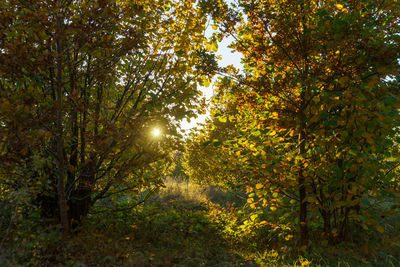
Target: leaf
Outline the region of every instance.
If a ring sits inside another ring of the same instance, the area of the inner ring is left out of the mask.
[[[260,189],[264,187],[262,183],[257,183],[256,185],[256,189]]]
[[[181,50],[177,50],[176,52],[175,50],[175,54],[179,57],[183,57],[184,55],[184,51]]]
[[[210,140],[207,141],[202,143],[203,146],[206,146],[210,144],[211,143],[213,142]]]
[[[218,119],[220,122],[225,123],[227,122],[227,117],[225,116],[219,116]]]
[[[218,42],[215,40],[213,40],[212,45],[212,50],[215,52],[219,51],[218,50]]]
[[[222,145],[222,142],[217,140],[218,141],[213,141],[213,146],[216,147]]]
[[[286,241],[288,241],[292,239],[293,237],[293,235],[287,235],[285,238]]]

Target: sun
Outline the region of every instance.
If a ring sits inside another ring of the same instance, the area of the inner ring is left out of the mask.
[[[152,136],[155,137],[159,137],[161,134],[161,130],[158,128],[154,128],[152,131]]]

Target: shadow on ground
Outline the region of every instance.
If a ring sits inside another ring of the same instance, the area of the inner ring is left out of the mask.
[[[218,200],[226,203],[230,196],[217,188],[192,188],[186,191],[182,185],[176,187],[170,186],[165,190],[154,196],[143,206],[135,212],[121,212],[110,217],[102,215],[94,215],[89,219],[79,235],[72,243],[68,253],[74,256],[77,261],[88,265],[115,266],[258,266],[242,258],[236,251],[232,243],[223,236],[221,225],[211,220],[207,215],[207,201]]]

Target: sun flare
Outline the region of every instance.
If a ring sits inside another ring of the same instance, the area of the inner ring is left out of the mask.
[[[161,134],[161,130],[158,128],[154,128],[152,131],[152,136],[155,137],[159,137]]]

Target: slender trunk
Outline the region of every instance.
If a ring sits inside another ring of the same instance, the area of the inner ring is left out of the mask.
[[[88,113],[90,93],[91,79],[90,75],[91,67],[91,56],[87,55],[87,67],[83,85],[80,93],[83,104],[83,109],[80,114],[79,136],[80,138],[80,167],[79,180],[75,187],[71,193],[70,202],[70,211],[72,228],[78,226],[82,219],[87,215],[91,201],[92,185],[94,180],[93,175],[93,160],[87,152],[86,149],[86,140],[88,132],[86,128],[87,128]],[[95,128],[98,127],[98,119],[97,108],[95,111]]]
[[[95,110],[94,117],[94,136],[97,136],[98,134],[99,125],[100,111],[101,106],[102,102],[103,88],[102,86],[104,85],[99,85],[97,89],[97,98]]]
[[[91,57],[92,56],[88,55],[87,68],[85,77],[84,86],[82,87],[81,96],[83,103],[83,110],[81,116],[80,134],[81,140],[80,152],[81,162],[81,166],[85,166],[85,161],[86,139],[86,127],[87,119],[88,97],[87,93],[88,94],[87,90],[91,84],[90,79]]]
[[[343,219],[341,222],[339,232],[339,241],[344,241],[348,240],[350,230],[349,229],[349,214],[350,208],[346,207],[344,209]]]
[[[65,167],[64,149],[63,132],[63,118],[62,114],[63,106],[62,97],[63,99],[62,76],[62,60],[61,55],[62,51],[61,46],[61,40],[60,32],[62,29],[62,18],[57,14],[56,38],[57,66],[57,76],[56,101],[57,105],[56,118],[56,125],[57,161],[58,168],[57,177],[57,190],[60,213],[60,217],[63,230],[63,236],[65,237],[69,234],[70,230],[68,214],[68,208],[65,191],[65,186],[64,181],[66,168]]]
[[[309,239],[307,216],[307,208],[308,204],[307,200],[306,183],[304,161],[305,160],[301,159],[302,161],[299,168],[298,185],[300,205],[299,210],[300,236],[300,246],[308,246],[308,237]],[[306,151],[306,118],[307,98],[309,89],[309,85],[305,88],[302,88],[300,95],[300,101],[299,118],[300,126],[298,139],[299,151],[299,155],[304,158]],[[304,11],[304,2],[300,2],[302,17],[300,22],[303,28],[303,32],[300,38],[302,46],[303,54],[303,75],[304,81],[308,84],[309,65],[308,58],[308,40],[306,32],[307,32],[307,19],[306,14]]]
[[[77,59],[76,54],[74,54],[73,60],[70,56],[69,61],[69,69],[70,89],[70,93],[72,97],[72,107],[70,123],[71,125],[72,138],[71,136],[72,141],[70,149],[71,153],[69,161],[70,166],[74,168],[68,172],[68,179],[67,186],[71,185],[74,181],[76,179],[75,175],[75,171],[78,166],[78,143],[79,139],[78,122],[78,109],[76,101],[77,101],[76,82],[76,72],[75,63]]]
[[[300,246],[308,246],[308,236],[307,213],[307,209],[306,192],[304,171],[304,166],[302,162],[299,169],[298,184],[299,195],[300,205],[299,212],[300,234]],[[305,125],[304,118],[300,118],[301,122],[300,130],[298,142],[299,142],[299,153],[302,157],[305,153]]]
[[[321,211],[321,214],[323,218],[324,226],[324,232],[326,236],[329,239],[331,239],[331,214],[330,212],[325,210],[324,207],[323,207]]]

